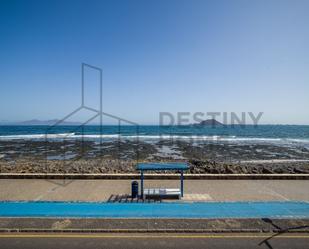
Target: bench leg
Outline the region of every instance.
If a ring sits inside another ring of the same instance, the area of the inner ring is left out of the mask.
[[[141,171],[141,197],[144,201],[144,178],[143,171]]]
[[[183,197],[183,191],[184,193],[183,187],[184,189],[183,178],[183,171],[181,171],[181,197]]]

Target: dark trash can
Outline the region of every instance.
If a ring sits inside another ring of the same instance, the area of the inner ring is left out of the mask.
[[[133,198],[137,198],[138,196],[138,183],[137,181],[133,181],[131,185],[131,197]]]

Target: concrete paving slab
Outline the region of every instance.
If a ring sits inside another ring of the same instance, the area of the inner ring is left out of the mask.
[[[130,195],[131,180],[44,180],[22,179],[0,179],[0,200],[29,200],[36,201],[40,200],[61,201],[107,201],[111,196],[124,195]],[[185,196],[195,201],[309,201],[309,180],[185,180]],[[179,187],[179,181],[175,180],[147,180],[144,187],[169,187],[167,188]]]

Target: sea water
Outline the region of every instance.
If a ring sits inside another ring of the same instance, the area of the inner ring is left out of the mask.
[[[113,125],[105,125],[101,127],[98,125],[76,126],[58,126],[54,127],[50,126],[30,125],[11,125],[9,126],[0,126],[0,140],[32,140],[49,139],[49,140],[66,138],[67,139],[82,139],[110,141],[118,139],[131,139],[133,140],[137,138],[141,141],[154,141],[170,139],[177,140],[182,140],[195,142],[204,141],[210,141],[236,143],[252,143],[289,144],[299,146],[309,147],[309,126],[303,125],[260,125],[256,126],[252,125],[240,126],[241,125],[227,126],[163,126],[147,125],[133,126],[125,125],[121,126]]]

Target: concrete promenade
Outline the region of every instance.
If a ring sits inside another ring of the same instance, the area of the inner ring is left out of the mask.
[[[1,217],[0,222],[0,232],[10,233],[15,232],[42,232],[46,234],[57,232],[74,233],[78,232],[105,233],[115,232],[119,233],[130,232],[146,233],[170,232],[175,233],[194,232],[209,233],[236,232],[248,232],[258,234],[267,232],[274,233],[285,233],[294,232],[308,233],[308,219],[272,219],[268,218],[243,219],[160,219],[127,219],[71,218],[67,217],[61,218],[19,218]],[[130,198],[126,198],[130,193],[131,180],[44,180],[22,179],[0,179],[0,201],[87,201],[91,202],[104,201],[119,202],[117,201],[130,202]],[[224,201],[228,202],[239,201],[309,201],[309,180],[185,180],[185,195],[182,201],[211,202]],[[179,187],[179,180],[146,180],[145,187]],[[2,245],[11,246],[14,239],[4,237],[0,239]],[[29,243],[29,248],[40,241],[32,238]],[[237,244],[236,249],[243,245],[246,249],[249,243],[244,240],[244,244]],[[174,243],[177,249],[182,242],[178,241]],[[227,239],[226,243],[235,243],[234,240]],[[297,241],[301,247],[306,243],[302,241]],[[255,241],[251,246],[259,244]],[[35,246],[41,247],[40,243]]]
[[[22,179],[0,179],[0,201],[26,200],[37,201],[110,201],[114,202],[121,201],[125,201],[130,192],[131,185],[131,180],[44,180]],[[264,201],[309,201],[309,180],[185,180],[185,195],[182,201]],[[178,187],[180,182],[176,180],[145,180],[145,187]]]

